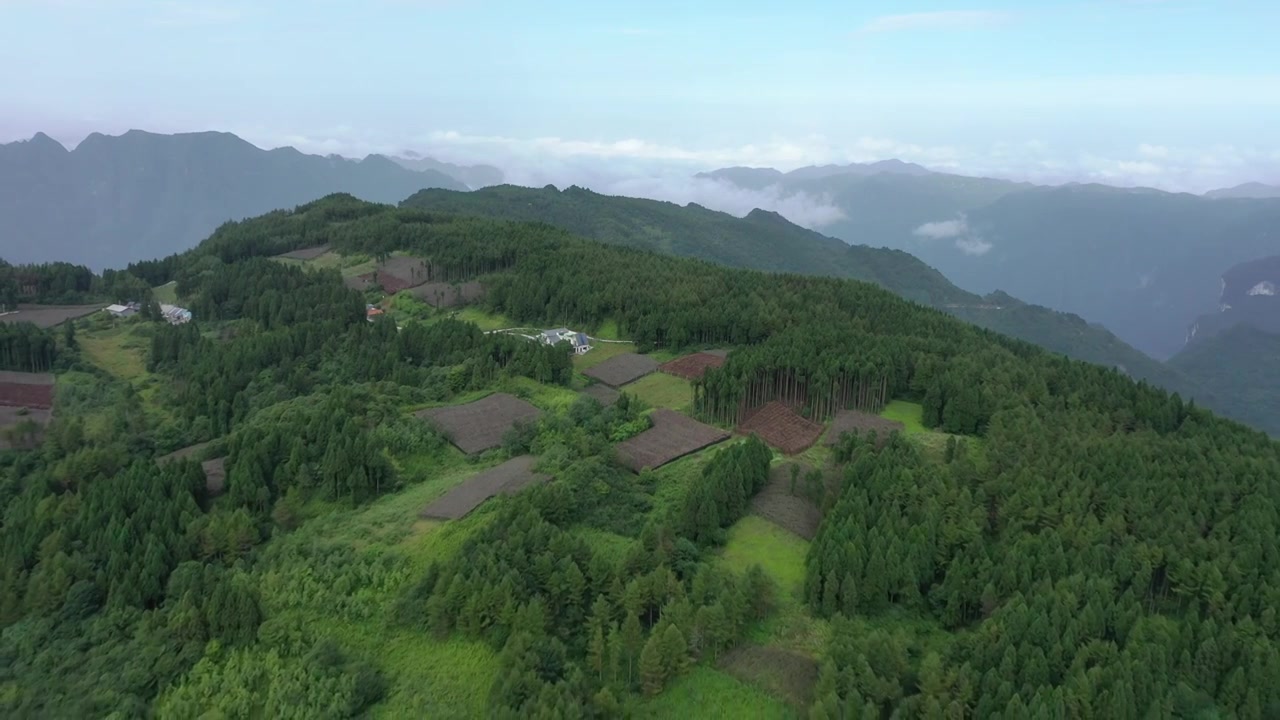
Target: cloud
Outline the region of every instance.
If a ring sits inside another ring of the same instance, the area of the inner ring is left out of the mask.
[[[805,193],[785,194],[775,185],[761,190],[748,190],[722,180],[684,176],[659,176],[608,182],[592,189],[607,194],[646,198],[684,204],[692,202],[705,207],[741,217],[758,208],[776,212],[796,224],[817,231],[845,218],[845,214],[827,198],[813,196]]]
[[[859,29],[859,33],[879,33],[918,30],[965,30],[985,28],[1000,25],[1009,21],[1011,17],[1008,13],[982,10],[944,11],[911,13],[880,16],[869,21]]]
[[[966,254],[974,256],[983,256],[993,248],[992,244],[977,237],[964,237],[957,239],[955,243],[956,247]]]
[[[1143,143],[1137,147],[1138,154],[1144,157],[1158,159],[1168,158],[1170,152],[1169,148],[1161,145],[1154,145]]]
[[[966,255],[979,256],[984,255],[992,249],[993,245],[982,238],[968,226],[966,217],[962,214],[958,218],[926,223],[916,228],[913,232],[915,236],[929,240],[935,240],[954,239],[954,246]]]
[[[957,219],[925,223],[914,230],[913,234],[919,237],[930,239],[946,239],[964,235],[968,230],[966,219],[962,217]]]

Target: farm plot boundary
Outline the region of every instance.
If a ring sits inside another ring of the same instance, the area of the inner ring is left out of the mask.
[[[471,403],[419,411],[415,415],[439,428],[449,441],[466,454],[471,455],[500,446],[504,434],[518,423],[535,422],[541,417],[542,411],[521,399],[507,393],[496,393]]]
[[[744,434],[756,434],[767,443],[786,454],[791,455],[804,451],[813,445],[821,436],[824,429],[822,425],[804,418],[782,402],[772,401],[749,412],[737,429]]]
[[[608,359],[595,366],[583,371],[583,374],[607,385],[616,388],[639,379],[655,371],[659,364],[653,358],[635,353],[623,353]]]
[[[825,444],[832,445],[837,443],[841,435],[847,432],[856,432],[862,436],[873,430],[877,433],[877,444],[881,446],[887,441],[892,432],[902,432],[905,428],[903,423],[871,414],[853,410],[845,410],[836,415],[826,436]]]
[[[529,455],[514,458],[479,474],[452,489],[429,505],[419,515],[426,519],[456,520],[464,517],[488,499],[498,494],[513,494],[533,484],[547,482],[551,476],[531,471],[537,458]]]
[[[651,414],[652,428],[618,445],[616,451],[618,459],[627,467],[637,473],[646,468],[656,468],[709,446],[726,440],[730,435],[726,431],[698,422],[672,410],[658,409]]]

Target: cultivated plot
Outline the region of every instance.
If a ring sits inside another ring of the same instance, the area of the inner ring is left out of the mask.
[[[755,514],[800,537],[809,540],[814,538],[822,519],[822,512],[805,495],[805,476],[813,469],[803,463],[785,463],[771,468],[768,484],[752,499],[751,507]],[[794,493],[792,489],[792,465],[797,467]]]
[[[29,449],[38,446],[43,437],[43,432],[51,417],[52,411],[48,409],[33,409],[21,407],[0,406],[0,450],[19,448]]]
[[[174,461],[195,457],[211,444],[210,442],[203,442],[188,446],[162,456],[157,457],[156,462],[161,465]]]
[[[615,388],[637,380],[655,371],[659,364],[653,358],[635,353],[623,353],[610,358],[588,369],[584,370],[583,374]]]
[[[837,443],[841,435],[847,432],[856,432],[860,435],[865,435],[871,431],[875,431],[877,436],[877,444],[881,446],[886,443],[891,433],[895,431],[901,432],[905,429],[903,423],[883,418],[879,416],[853,410],[845,410],[836,415],[826,436],[825,441],[826,445],[833,445]]]
[[[534,422],[542,415],[542,411],[517,397],[504,393],[495,393],[475,402],[459,405],[417,411],[416,416],[433,424],[457,447],[466,454],[474,454],[500,446],[505,433],[518,423]]]
[[[804,418],[782,402],[773,401],[749,411],[738,427],[739,431],[745,434],[755,434],[770,445],[789,455],[802,452],[810,447],[822,436],[823,425]]]
[[[616,446],[617,456],[624,466],[637,473],[646,468],[655,468],[729,438],[729,433],[714,427],[698,422],[671,410],[660,409],[654,411],[650,416],[653,426],[648,430]]]
[[[202,462],[201,467],[205,475],[206,481],[206,489],[211,496],[218,496],[225,490],[226,480],[225,457],[220,457]]]
[[[726,360],[725,355],[716,354],[712,352],[698,352],[669,361],[659,366],[659,371],[689,380],[700,378],[708,368],[719,367],[723,366]]]
[[[500,493],[513,494],[533,484],[549,481],[550,476],[533,472],[532,468],[536,460],[533,456],[526,455],[517,457],[479,474],[452,489],[426,507],[421,513],[421,517],[428,519],[454,520],[464,517],[486,500]]]
[[[386,293],[391,294],[420,285],[427,282],[431,279],[431,268],[425,261],[419,258],[404,256],[393,256],[378,265],[376,272],[376,280]]]
[[[620,395],[619,391],[601,383],[596,383],[589,386],[582,391],[582,394],[595,399],[603,406],[608,407],[616,403]]]
[[[484,296],[484,288],[482,284],[475,281],[462,283],[430,282],[411,288],[410,293],[416,298],[438,309],[456,307],[472,303]]]
[[[761,688],[785,700],[798,709],[807,709],[813,702],[813,689],[819,674],[818,664],[813,658],[784,649],[744,643],[720,658],[719,667],[732,676]]]
[[[299,249],[281,254],[275,257],[306,261],[313,260],[329,251],[330,245],[322,245]]]
[[[0,406],[34,409],[48,409],[53,407],[55,378],[52,374],[2,371],[0,375]]]
[[[0,314],[0,322],[11,323],[30,322],[41,328],[47,328],[55,326],[69,320],[83,317],[103,308],[106,304],[78,305],[52,305],[18,304],[15,311]]]

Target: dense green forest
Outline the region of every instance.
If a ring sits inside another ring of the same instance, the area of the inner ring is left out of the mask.
[[[742,218],[693,205],[681,206],[660,201],[603,195],[575,186],[564,190],[498,186],[467,193],[438,190],[422,190],[401,203],[403,207],[499,219],[547,222],[581,236],[603,242],[705,260],[732,267],[857,279],[876,283],[902,297],[937,308],[975,324],[1084,361],[1123,368],[1125,372],[1232,416],[1239,396],[1219,396],[1177,371],[1143,354],[1103,328],[1085,322],[1081,317],[1022,302],[1000,291],[984,297],[964,291],[915,256],[901,250],[879,247],[878,231],[840,235],[854,245],[795,225],[775,213],[757,210]],[[876,208],[859,208],[853,221],[878,213],[902,199],[878,196],[869,202]],[[877,175],[872,178],[848,179],[857,183],[928,182],[926,178]],[[954,211],[936,216],[926,215],[919,223],[952,215]],[[989,181],[939,176],[984,185]],[[1003,193],[1016,185],[998,182]],[[951,184],[948,193],[964,189]]]
[[[224,226],[193,252],[131,269],[152,284],[174,280],[197,320],[179,327],[144,319],[82,321],[72,342],[57,332],[58,407],[41,449],[0,454],[3,533],[0,602],[0,710],[7,716],[255,716],[606,717],[714,710],[668,706],[734,649],[753,642],[786,612],[822,630],[812,647],[821,665],[808,707],[769,706],[814,717],[1273,717],[1280,713],[1280,445],[1153,386],[967,324],[865,282],[735,269],[582,240],[554,227],[375,205],[336,195],[293,210]],[[824,517],[806,553],[796,608],[762,552],[739,569],[726,563],[734,532],[777,461],[760,440],[737,439],[638,477],[615,464],[611,444],[638,431],[644,407],[627,399],[607,409],[573,391],[582,381],[563,349],[529,343],[426,308],[422,320],[365,319],[364,296],[344,286],[339,270],[283,264],[265,257],[321,243],[349,256],[420,255],[443,277],[484,281],[483,312],[524,324],[614,331],[647,351],[734,347],[701,388],[711,407],[783,397],[821,418],[837,407],[876,409],[891,399],[919,402],[923,434],[948,440],[945,456],[902,434],[885,443],[853,436],[825,455],[812,493]],[[544,419],[509,433],[500,449],[466,459],[410,412],[474,399],[492,390],[514,392],[542,407]],[[417,519],[425,501],[504,459],[529,452],[552,479],[447,523]],[[212,492],[197,461],[225,457],[226,493]],[[206,442],[186,458],[157,464],[158,455]]]

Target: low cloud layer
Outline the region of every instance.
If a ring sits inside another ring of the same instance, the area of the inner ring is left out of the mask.
[[[965,254],[973,256],[983,256],[993,248],[993,244],[985,240],[967,224],[967,218],[962,214],[958,218],[925,223],[915,229],[912,233],[917,237],[929,241],[953,239],[955,247]]]

